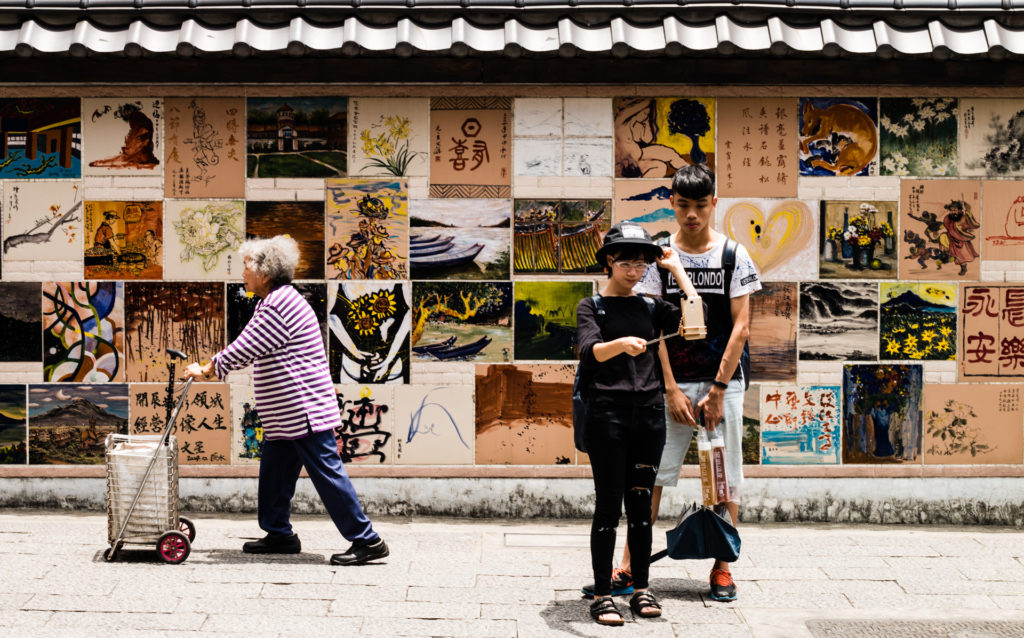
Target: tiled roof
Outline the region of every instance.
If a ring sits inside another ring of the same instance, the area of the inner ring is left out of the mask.
[[[1024,54],[1024,29],[1008,27],[993,17],[982,16],[971,25],[955,28],[938,19],[923,18],[906,27],[907,21],[894,22],[881,15],[852,24],[822,14],[813,20],[788,21],[775,15],[743,22],[721,13],[709,21],[690,22],[667,12],[659,21],[638,23],[617,17],[586,25],[566,16],[538,26],[516,19],[481,26],[461,16],[428,23],[401,16],[377,26],[354,16],[327,27],[300,16],[270,27],[245,17],[227,25],[210,26],[186,15],[158,27],[140,19],[118,27],[99,26],[86,20],[64,26],[51,26],[32,16],[16,26],[0,27],[0,55],[71,54],[177,55],[230,54],[240,56],[261,53],[409,56],[418,54],[447,56],[482,55],[516,56],[525,55],[581,55],[616,56],[705,54],[722,55],[804,54],[812,57],[846,55],[876,57],[899,55],[933,58],[954,56],[993,57]]]

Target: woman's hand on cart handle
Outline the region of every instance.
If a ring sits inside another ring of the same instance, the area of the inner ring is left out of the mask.
[[[189,364],[186,368],[181,380],[186,380],[190,378],[197,380],[208,380],[213,376],[214,368],[214,363],[211,361],[203,365],[196,363]]]

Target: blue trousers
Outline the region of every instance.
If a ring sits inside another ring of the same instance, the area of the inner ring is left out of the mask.
[[[332,430],[312,433],[301,439],[264,441],[260,465],[258,495],[258,520],[260,528],[272,535],[291,535],[290,506],[301,469],[305,468],[329,514],[342,536],[349,541],[360,544],[375,543],[379,537],[362,509],[357,495],[338,454],[336,440]]]

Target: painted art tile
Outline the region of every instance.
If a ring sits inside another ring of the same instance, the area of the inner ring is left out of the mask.
[[[957,136],[957,121],[958,99],[945,97],[925,98],[880,98],[881,175],[902,176],[952,176],[958,173]]]
[[[294,274],[294,280],[324,280],[325,266],[325,244],[324,240],[325,226],[325,205],[323,201],[248,201],[246,205],[246,233],[248,239],[268,238],[283,234],[289,235],[298,242],[300,254],[299,262]]]
[[[347,175],[348,99],[343,97],[251,97],[246,100],[247,138],[246,175],[251,178],[275,178],[279,177],[312,178],[343,177]]]
[[[0,282],[0,333],[3,344],[0,348],[0,362],[40,362],[43,356],[42,335],[42,299],[41,284],[33,282]]]
[[[880,360],[956,360],[957,296],[957,285],[947,283],[909,283],[881,282],[880,287]]]
[[[671,200],[672,194],[670,180],[615,180],[612,223],[619,223],[629,221],[637,223],[644,227],[654,240],[669,236],[678,229]]]
[[[843,373],[843,463],[919,463],[921,459],[922,437],[922,367],[918,365],[845,365]]]
[[[819,249],[819,276],[823,279],[897,279],[897,239],[898,202],[850,200],[835,201],[822,201],[818,239]]]
[[[979,261],[981,241],[978,235],[981,227],[980,180],[914,180],[904,179],[899,182],[901,187],[900,224],[900,279],[923,280],[945,279],[951,281],[978,280],[980,273]]]
[[[373,465],[394,464],[395,426],[396,409],[393,387],[388,385],[337,385],[336,390],[339,410],[342,425],[334,430],[342,463]]]
[[[229,344],[237,339],[254,314],[259,297],[246,291],[244,284],[228,283],[226,287],[227,317],[227,336]],[[327,283],[298,282],[290,284],[302,295],[313,310],[321,327],[324,339],[325,348],[327,343]]]
[[[394,387],[395,397],[395,463],[401,465],[473,465],[475,455],[473,386],[459,386],[407,385]]]
[[[603,235],[611,226],[610,200],[515,200],[514,248],[515,268],[516,273],[549,273],[577,274],[602,272],[595,258],[596,252],[603,244]]]
[[[29,464],[81,465],[86,464],[100,465],[104,463],[105,439],[110,433],[128,434],[129,393],[127,384],[74,385],[50,384],[33,384],[28,386],[28,414]]]
[[[1024,442],[1022,438],[1024,385],[974,384],[926,384],[924,390],[924,464],[1020,464],[1024,455]]]
[[[187,353],[190,361],[207,361],[224,347],[224,287],[221,283],[189,282],[131,282],[126,286],[125,300],[127,368],[127,380],[133,382],[167,382],[168,347]]]
[[[445,97],[431,99],[431,149],[430,198],[506,198],[511,196],[511,171],[512,99],[503,97]]]
[[[878,288],[875,282],[832,282],[800,282],[800,317],[799,360],[848,360],[869,361],[878,359]]]
[[[1024,261],[1024,183],[1017,180],[988,180],[982,182],[983,210],[981,229],[982,243],[981,252],[984,260]]]
[[[563,131],[566,138],[579,137],[600,137],[611,138],[613,134],[612,100],[608,98],[590,98],[568,97],[563,99]]]
[[[167,98],[165,102],[166,119],[165,178],[165,195],[174,198],[240,198],[245,196],[245,101],[241,98],[187,97],[183,98]]]
[[[430,105],[429,98],[352,98],[349,104],[349,176],[361,176],[426,177],[430,171],[428,163],[430,131],[429,125]]]
[[[169,433],[176,437],[179,465],[224,465],[230,463],[231,433],[231,414],[230,385],[221,383],[194,383],[191,388]],[[167,398],[167,382],[161,383],[134,383],[130,385],[130,434],[159,435],[166,429],[168,401],[172,410],[185,386],[178,384],[174,397]]]
[[[81,183],[73,181],[26,181],[4,180],[3,185],[2,215],[3,257],[4,262],[26,261],[80,261],[83,253],[83,207]]]
[[[752,381],[796,381],[797,371],[798,284],[794,282],[764,282],[762,290],[750,297],[750,335],[748,339],[750,355],[750,375]]]
[[[840,459],[841,417],[841,387],[837,385],[762,385],[760,389],[761,404],[761,440],[763,464],[838,464]]]
[[[798,163],[794,158],[794,136],[797,126],[797,100],[792,98],[744,97],[740,98],[721,98],[717,99],[718,143],[723,154],[717,179],[719,197],[758,197],[797,198]]]
[[[524,138],[516,137],[514,141],[515,176],[555,177],[562,175],[562,138]]]
[[[493,365],[476,365],[476,464],[542,465],[573,464],[576,457],[573,439],[571,407],[571,395],[575,369],[573,364]]]
[[[763,281],[786,281],[817,278],[817,253],[814,239],[817,235],[817,222],[819,202],[811,200],[732,199],[720,199],[716,211],[718,220],[716,228],[745,247],[757,266]],[[673,231],[678,227],[673,216],[672,221]]]
[[[563,176],[582,177],[604,177],[612,175],[613,138],[566,138],[563,143],[562,158],[562,172]]]
[[[22,384],[2,384],[0,388],[0,464],[25,464],[27,460],[27,419],[26,386]]]
[[[253,388],[248,385],[243,386],[237,385],[232,388],[231,397],[232,401],[231,412],[232,425],[231,442],[231,465],[255,465],[259,463],[261,458],[264,439],[264,431],[256,406]]]
[[[82,150],[85,176],[162,176],[164,105],[162,98],[143,98],[121,97],[116,98],[83,98],[82,107],[84,113]]]
[[[514,316],[515,360],[578,360],[576,308],[582,298],[594,295],[594,284],[590,281],[517,281],[514,290]]]
[[[47,282],[42,285],[43,353],[43,381],[98,383],[125,381],[125,331],[124,282],[105,281],[101,282]]]
[[[669,178],[682,166],[705,163],[714,171],[716,159],[715,138],[715,98],[648,98],[624,97],[613,100],[615,148],[615,176],[625,178]]]
[[[326,234],[327,256],[326,276],[330,279],[408,279],[409,208],[407,180],[333,179],[326,182],[327,202]]]
[[[563,133],[563,102],[561,98],[516,98],[513,103],[514,117],[514,129],[516,137],[561,137]]]
[[[167,200],[166,205],[167,222],[164,228],[165,258],[164,279],[201,280],[216,280],[233,279],[239,277],[243,269],[243,263],[236,250],[245,239],[245,223],[244,200]]]
[[[77,98],[38,98],[24,97],[0,99],[0,118],[5,122],[4,129],[30,131],[23,136],[13,135],[6,139],[0,151],[0,179],[79,179],[82,174],[81,101]]]
[[[1024,138],[1020,128],[1024,120],[1024,99],[1010,98],[960,98],[959,103],[959,155],[961,176],[1024,176],[1024,163],[1019,150]]]
[[[513,295],[511,282],[414,282],[413,289],[411,345],[414,361],[509,362],[513,356],[513,333],[511,323],[512,317]]]
[[[432,280],[508,280],[510,275],[510,232],[512,209],[512,201],[508,199],[412,199],[410,203],[410,270],[413,279]]]
[[[337,384],[400,384],[409,382],[410,368],[410,331],[412,326],[409,282],[330,282],[328,287],[329,360],[332,377]]]
[[[800,174],[807,176],[857,176],[874,175],[878,173],[879,136],[877,123],[878,119],[878,98],[799,98],[799,158]]]
[[[84,275],[86,279],[161,279],[163,275],[163,204],[159,201],[85,201]]]
[[[958,368],[960,382],[1001,381],[1024,382],[1024,285],[962,285],[960,293]]]

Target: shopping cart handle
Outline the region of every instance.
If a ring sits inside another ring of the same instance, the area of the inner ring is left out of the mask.
[[[187,360],[187,355],[179,350],[174,349],[170,348],[166,348],[166,353],[170,355],[172,359],[177,358],[183,360]]]

